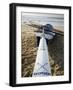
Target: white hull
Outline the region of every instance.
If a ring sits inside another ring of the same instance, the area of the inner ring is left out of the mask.
[[[36,60],[33,72],[32,77],[36,77],[47,76],[51,75],[51,69],[50,65],[49,60],[48,50],[45,38],[43,36],[40,40],[39,47],[38,48]]]

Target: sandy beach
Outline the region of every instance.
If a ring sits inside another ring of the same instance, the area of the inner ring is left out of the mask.
[[[37,31],[38,29],[39,28],[35,28],[26,24],[24,25],[22,25],[21,36],[21,58],[22,56],[21,61],[21,66],[22,70],[21,74],[23,74],[20,76],[25,77],[31,77],[32,75],[33,70],[35,61],[36,60],[37,50],[38,49],[37,46],[37,39],[34,31]],[[49,41],[48,47],[49,55],[49,59],[51,67],[52,76],[55,76],[64,75],[64,35],[60,35],[56,34],[55,38],[53,40]]]

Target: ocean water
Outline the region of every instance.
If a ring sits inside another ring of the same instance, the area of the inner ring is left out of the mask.
[[[57,29],[61,29],[63,32],[64,28],[64,15],[62,14],[53,14],[49,13],[45,14],[40,13],[42,14],[36,13],[22,13],[21,16],[22,17],[21,20],[22,24],[27,23],[41,24],[42,25],[49,24],[53,25],[53,27]]]

